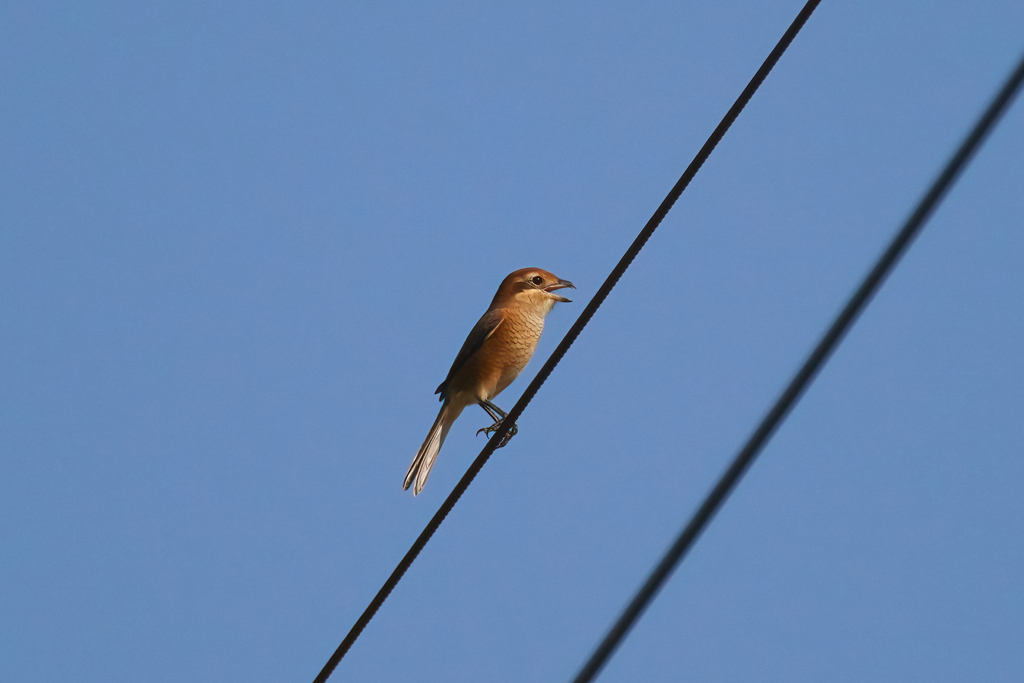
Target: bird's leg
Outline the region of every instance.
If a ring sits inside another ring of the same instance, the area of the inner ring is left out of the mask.
[[[504,420],[508,414],[490,401],[483,400],[478,403],[488,414],[494,421],[493,425],[478,430],[477,434],[484,432],[487,437],[498,430]],[[513,423],[511,427],[497,447],[498,448],[502,447],[507,444],[510,439],[517,434],[518,430],[517,424]]]
[[[508,414],[490,401],[481,401],[479,404],[489,415],[496,423],[499,423]]]

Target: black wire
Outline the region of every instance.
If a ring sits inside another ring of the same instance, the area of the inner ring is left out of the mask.
[[[424,529],[317,676],[313,683],[324,683],[351,647],[492,454],[507,432],[510,426],[514,424],[640,251],[770,72],[821,0],[809,0],[685,171],[588,304],[505,419]]]
[[[911,243],[955,181],[967,163],[1011,102],[1024,80],[1024,57],[893,240],[836,318],[790,383],[721,478],[575,678],[572,683],[590,683],[597,675],[650,603],[801,396]]]

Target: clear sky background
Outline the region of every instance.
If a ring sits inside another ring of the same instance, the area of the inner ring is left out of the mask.
[[[497,403],[508,410],[796,14],[800,1],[628,3],[10,2],[0,7],[0,681],[310,681],[483,445],[484,411],[463,413],[419,498],[401,490],[403,474],[439,408],[433,391],[505,274],[538,265],[578,284],[574,302],[554,309],[534,361]],[[565,681],[571,677],[740,445],[1024,50],[1024,2],[825,2],[520,421],[520,434],[493,458],[334,675],[348,681]],[[603,675],[602,681],[1024,681],[1024,105],[1016,103],[881,293]]]

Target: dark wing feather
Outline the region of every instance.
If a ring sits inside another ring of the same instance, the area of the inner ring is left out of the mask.
[[[441,394],[440,400],[445,400],[447,396],[447,388],[451,379],[482,346],[487,339],[491,336],[500,325],[503,319],[499,308],[489,311],[482,316],[469,334],[452,365],[446,378],[439,386],[435,392]]]

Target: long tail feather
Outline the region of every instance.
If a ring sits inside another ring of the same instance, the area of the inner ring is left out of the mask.
[[[439,451],[449,431],[452,424],[462,411],[451,408],[449,401],[445,401],[430,431],[411,464],[404,479],[403,490],[407,490],[415,481],[413,490],[415,496],[422,490]]]

